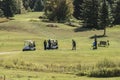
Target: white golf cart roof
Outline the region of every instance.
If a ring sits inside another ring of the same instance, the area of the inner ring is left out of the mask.
[[[33,42],[35,40],[25,40],[25,42]]]

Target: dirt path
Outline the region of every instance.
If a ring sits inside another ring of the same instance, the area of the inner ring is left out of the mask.
[[[9,52],[0,52],[0,55],[9,54],[20,53],[22,51],[13,51]]]

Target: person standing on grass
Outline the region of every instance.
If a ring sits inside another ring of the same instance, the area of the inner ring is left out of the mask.
[[[51,48],[51,40],[49,38],[48,42],[48,46],[50,50]]]
[[[35,41],[33,41],[33,47],[36,47]]]
[[[107,46],[111,45],[110,44],[108,39],[107,42]]]
[[[47,48],[47,42],[48,41],[44,40],[44,50],[48,49]]]
[[[97,49],[97,36],[95,34],[94,38],[93,47],[93,49]]]
[[[76,41],[72,39],[72,50],[76,50]]]

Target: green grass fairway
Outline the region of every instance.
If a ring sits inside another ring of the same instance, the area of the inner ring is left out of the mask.
[[[71,27],[65,24],[57,23],[52,23],[42,22],[42,20],[38,18],[38,17],[42,15],[43,13],[38,12],[34,12],[32,13],[28,13],[20,15],[16,15],[13,20],[12,20],[8,22],[0,23],[0,80],[1,80],[4,74],[6,76],[6,80],[120,80],[120,77],[99,78],[83,76],[79,76],[75,75],[81,71],[79,70],[87,72],[91,70],[95,67],[97,63],[106,59],[111,61],[117,65],[117,67],[120,67],[120,27],[119,25],[112,28],[107,28],[107,37],[104,37],[98,38],[98,41],[103,40],[109,40],[110,42],[110,46],[108,47],[100,47],[99,46],[97,50],[92,50],[92,45],[93,39],[89,38],[95,35],[95,34],[100,35],[104,34],[102,30],[90,30],[77,32],[73,31],[78,27]],[[44,51],[43,48],[43,41],[46,39],[56,39],[58,40],[59,48],[58,50],[50,50]],[[36,46],[37,50],[36,51],[32,51],[22,52],[22,49],[24,45],[24,40],[35,40],[36,42]],[[77,46],[77,50],[72,52],[71,48],[72,44],[72,39],[76,40]],[[58,26],[59,27],[47,27],[48,24],[54,24]]]

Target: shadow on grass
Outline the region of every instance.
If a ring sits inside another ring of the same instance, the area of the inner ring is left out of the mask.
[[[78,27],[74,29],[74,32],[81,32],[93,30],[93,29],[88,28],[81,26],[82,27]]]
[[[80,27],[76,27],[78,28],[74,29],[74,32],[81,32],[94,30],[93,31],[96,29],[87,28],[82,26]],[[109,37],[106,35],[95,35],[97,36],[94,35],[88,38],[93,39],[96,37],[96,38],[100,38]],[[99,29],[98,28],[98,30],[99,30]]]
[[[107,37],[109,36],[103,35],[95,35],[97,36],[94,35],[90,37],[90,39],[94,39],[95,37],[98,38],[102,38]]]

